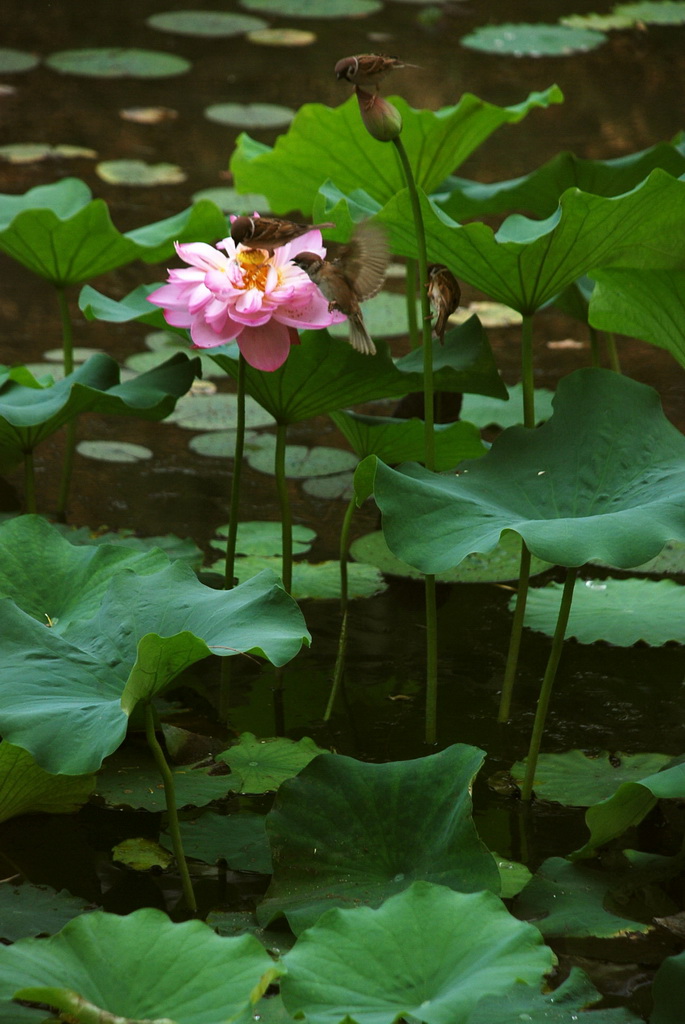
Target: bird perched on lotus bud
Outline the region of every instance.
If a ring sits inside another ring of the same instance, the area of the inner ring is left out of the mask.
[[[233,219],[231,225],[231,236],[234,242],[249,248],[256,248],[271,252],[275,249],[299,237],[312,230],[319,230],[336,227],[333,223],[326,223],[313,225],[301,224],[289,221],[285,219],[266,216],[240,216]]]
[[[367,91],[371,89],[378,93],[380,83],[391,71],[406,68],[418,68],[419,66],[403,62],[397,57],[374,54],[362,54],[343,58],[336,63],[334,70],[337,80],[344,80]]]
[[[336,310],[348,317],[350,331],[349,340],[354,349],[364,354],[375,355],[376,348],[366,328],[360,307],[360,303],[376,295],[382,286],[390,255],[385,233],[379,226],[363,222],[357,228],[351,239],[339,252],[333,260],[326,260],[313,253],[303,252],[293,257],[293,262],[307,274],[329,301],[329,312]]]
[[[427,287],[431,308],[436,319],[434,331],[442,344],[449,316],[458,308],[461,296],[461,291],[459,283],[453,274],[446,266],[439,264],[431,264],[428,268],[428,276]]]

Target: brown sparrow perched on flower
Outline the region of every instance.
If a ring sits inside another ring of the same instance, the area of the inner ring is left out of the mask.
[[[379,84],[391,71],[407,67],[414,68],[419,66],[406,63],[395,57],[373,54],[362,54],[343,58],[336,63],[334,70],[337,80],[345,80],[364,90],[372,88],[377,92],[379,88]]]
[[[293,262],[305,272],[329,301],[329,311],[337,310],[348,317],[350,331],[349,340],[354,349],[364,354],[375,355],[376,349],[364,323],[360,307],[360,303],[376,295],[382,286],[389,258],[389,251],[386,236],[382,229],[375,225],[363,223],[357,227],[351,239],[333,260],[326,260],[311,252],[303,252],[293,257]]]
[[[264,216],[260,217],[239,216],[233,220],[231,226],[231,237],[236,244],[241,244],[249,248],[259,248],[270,252],[279,247],[312,230],[336,227],[331,223],[326,223],[315,225],[298,224],[281,218]]]
[[[452,273],[446,266],[439,264],[431,264],[428,268],[428,275],[427,288],[433,314],[437,318],[434,327],[435,333],[442,344],[445,332],[449,316],[458,308],[461,295],[461,291],[458,281]]]

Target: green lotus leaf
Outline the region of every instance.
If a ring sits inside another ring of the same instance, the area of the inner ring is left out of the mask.
[[[118,747],[125,735],[128,717],[138,701],[146,701],[165,687],[187,666],[213,653],[228,657],[247,650],[281,665],[291,659],[308,638],[301,612],[272,573],[265,573],[230,591],[218,591],[202,586],[186,563],[176,562],[160,572],[144,578],[122,569],[112,580],[95,617],[68,627],[63,637],[29,617],[7,599],[0,601],[5,681],[0,697],[4,737],[30,751],[42,767],[54,773],[81,774],[97,769],[104,758]],[[36,673],[32,662],[41,660],[41,673]]]
[[[573,967],[569,976],[558,988],[550,992],[544,986],[544,994],[532,987],[518,984],[502,996],[484,996],[468,1019],[467,1024],[510,1024],[521,1021],[527,1024],[566,1024],[587,1019],[587,1024],[640,1024],[641,1019],[624,1007],[594,1009],[595,1004],[603,998],[579,967]],[[591,1009],[592,1014],[582,1012]]]
[[[58,934],[46,939],[24,938],[10,947],[0,947],[0,999],[16,998],[46,1003],[79,1020],[93,1020],[98,1011],[133,1020],[170,1018],[179,1024],[212,1024],[219,1020],[249,1021],[254,1004],[271,981],[281,973],[257,939],[249,935],[238,938],[221,938],[199,920],[173,924],[164,913],[154,909],[142,909],[126,916],[96,912],[71,920]]]
[[[0,249],[30,270],[61,288],[82,282],[138,258],[153,263],[172,256],[174,241],[214,241],[226,234],[225,219],[215,204],[205,200],[172,217],[123,234],[113,226],[106,203],[100,199],[92,199],[90,189],[77,179],[68,178],[53,185],[37,187],[20,196],[0,195]]]
[[[618,646],[629,647],[641,641],[655,647],[670,642],[685,644],[685,588],[673,580],[619,579],[608,578],[603,580],[577,580],[574,587],[573,600],[565,636],[576,638],[580,643],[589,644],[601,640]],[[556,625],[563,587],[553,582],[545,587],[531,590],[528,595],[524,623],[527,627],[552,636]]]
[[[266,195],[273,209],[280,212],[298,209],[311,216],[317,191],[329,179],[347,196],[362,187],[375,200],[383,205],[405,186],[405,180],[393,146],[374,141],[363,126],[356,99],[352,97],[338,107],[331,108],[318,104],[306,104],[300,108],[287,133],[281,136],[273,148],[257,142],[244,134],[239,137],[230,165],[239,191],[256,191]],[[400,97],[391,97],[403,120],[402,140],[419,187],[429,194],[500,126],[519,122],[533,109],[561,102],[563,98],[559,88],[554,86],[542,93],[532,93],[523,103],[510,107],[499,107],[465,93],[457,105],[434,111],[413,109]]]
[[[290,108],[275,104],[259,103],[224,103],[213,104],[205,108],[204,115],[208,120],[220,124],[235,127],[259,129],[282,128],[290,123],[295,115],[295,111]]]
[[[10,48],[2,47],[0,50],[0,72],[7,74],[21,72],[30,70],[37,66],[39,62],[39,58],[34,54]]]
[[[601,45],[607,38],[603,33],[586,29],[574,28],[564,25],[536,24],[502,24],[479,27],[473,32],[461,37],[460,44],[468,48],[495,54],[512,55],[518,57],[567,56],[573,53],[589,51]]]
[[[155,841],[148,838],[139,837],[126,839],[114,846],[111,851],[112,857],[115,863],[121,864],[134,871],[146,872],[156,868],[163,870],[168,869],[173,861],[173,856]]]
[[[45,64],[54,70],[62,73],[101,78],[112,78],[131,77],[154,78],[167,77],[185,73],[191,69],[191,63],[178,55],[141,49],[117,47],[107,48],[84,48],[61,51],[50,55],[45,59]]]
[[[613,13],[620,16],[629,17],[646,24],[661,24],[665,25],[685,23],[685,3],[680,0],[642,0],[642,2],[616,5],[613,9]]]
[[[520,571],[521,545],[518,537],[514,532],[504,531],[496,547],[488,555],[470,554],[455,567],[436,575],[436,581],[445,583],[458,582],[464,583],[501,582],[517,579]],[[351,546],[350,554],[357,561],[375,566],[386,574],[417,579],[421,579],[424,574],[394,556],[388,547],[382,530],[355,539]],[[551,568],[551,564],[532,556],[530,574],[534,576]]]
[[[685,342],[680,326],[685,310],[685,272],[679,269],[639,270],[609,268],[605,270],[591,272],[595,282],[588,313],[590,322],[596,328],[634,337],[666,349],[681,365],[685,367]]]
[[[330,909],[283,957],[288,972],[280,984],[284,1005],[293,1016],[305,1018],[313,1024],[334,1024],[343,1019],[352,1019],[360,1024],[390,1024],[399,1018],[411,1018],[431,1024],[466,1024],[469,1015],[486,993],[504,996],[514,984],[539,987],[553,960],[551,950],[543,945],[537,930],[513,918],[492,892],[465,893],[417,880],[405,891],[392,896],[379,908],[362,907],[354,910]]]
[[[252,216],[254,210],[263,214],[271,212],[267,198],[259,193],[239,193],[236,189],[226,186],[221,186],[201,190],[193,194],[191,198],[194,203],[204,199],[209,200],[215,204],[225,213],[231,214]]]
[[[149,187],[157,185],[169,185],[182,183],[187,180],[187,175],[180,166],[168,163],[149,164],[143,160],[123,159],[119,160],[102,161],[97,164],[95,169],[98,177],[109,184],[142,187]]]
[[[45,627],[49,626],[60,635],[71,625],[90,618],[97,612],[113,576],[127,568],[139,574],[155,573],[169,564],[169,559],[161,550],[129,547],[120,544],[78,545],[71,543],[62,535],[63,530],[37,515],[24,515],[0,524],[0,595],[11,598],[15,604]]]
[[[685,542],[669,541],[656,557],[638,565],[630,568],[631,574],[678,575],[685,575]],[[596,559],[593,564],[605,564]]]
[[[559,19],[559,23],[574,28],[585,28],[602,32],[634,28],[636,24],[635,19],[624,15],[615,14],[615,10],[607,14],[568,15]]]
[[[167,420],[184,429],[195,430],[223,430],[236,427],[238,411],[237,395],[233,394],[218,393],[206,395],[188,395],[179,401],[172,415]],[[263,406],[248,396],[245,402],[245,417],[247,426],[254,428],[273,425],[272,418]]]
[[[107,759],[95,778],[95,796],[109,807],[141,809],[152,812],[162,812],[166,810],[166,797],[158,767],[147,748],[140,749],[124,744]],[[230,775],[212,774],[213,765],[202,762],[197,764],[170,765],[178,807],[204,807],[212,802],[225,799],[233,793],[234,785]]]
[[[366,16],[379,10],[382,5],[378,0],[326,0],[325,5],[319,0],[241,0],[241,6],[247,9],[265,13],[271,16],[275,15],[308,18],[330,18]]]
[[[480,749],[456,744],[442,752],[418,759],[373,765],[338,755],[321,754],[295,777],[281,784],[267,822],[274,865],[273,881],[257,913],[261,923],[267,923],[283,912],[296,934],[312,925],[330,906],[379,905],[384,899],[407,888],[417,878],[445,885],[465,893],[487,888],[499,893],[500,883],[496,862],[477,836],[471,815],[471,783],[484,758]]]
[[[408,332],[407,309],[407,301],[405,296],[393,292],[381,291],[364,305],[364,321],[371,336],[375,338],[384,338],[404,335]],[[334,337],[348,338],[349,326],[346,321],[339,324],[332,324],[328,329],[329,334]],[[421,314],[420,304],[416,302],[417,321]]]
[[[652,989],[654,1006],[650,1020],[651,1024],[679,1024],[682,1016],[682,995],[685,982],[685,951],[676,956],[667,957],[662,963],[656,973]]]
[[[237,555],[258,555],[275,556],[280,554],[282,542],[282,528],[279,522],[254,521],[252,522],[240,522],[237,533],[236,550]],[[316,538],[315,531],[301,524],[294,524],[292,529],[293,551],[295,556],[306,553],[310,548]],[[212,547],[225,551],[228,525],[217,527],[218,539],[209,541]]]
[[[656,168],[641,184],[621,196],[605,197],[570,188],[561,195],[557,210],[545,220],[537,221],[515,214],[506,219],[497,233],[483,223],[458,224],[421,196],[429,260],[446,264],[458,277],[523,314],[532,314],[584,273],[607,267],[666,269],[681,267],[685,256],[685,183]],[[377,219],[389,230],[393,252],[416,259],[417,247],[408,192],[404,189],[387,202]]]
[[[467,554],[492,552],[505,528],[520,533],[533,554],[558,565],[578,566],[597,556],[623,568],[655,556],[668,539],[685,539],[685,439],[665,418],[656,391],[607,370],[583,369],[564,377],[558,385],[552,419],[534,431],[515,426],[503,432],[483,458],[467,463],[458,476],[438,476],[412,463],[394,471],[375,459],[365,460],[357,471],[358,501],[365,497],[372,482],[374,496],[383,514],[383,530],[389,547],[396,556],[424,572],[438,573],[457,565]]]
[[[141,551],[149,551],[154,548],[162,549],[170,560],[182,559],[199,568],[202,558],[202,551],[192,539],[178,537],[172,534],[148,537],[138,537],[130,530],[125,529],[115,532],[92,531],[89,527],[74,527],[66,524],[52,523],[52,527],[71,544],[95,546],[104,545],[121,545]]]
[[[502,428],[523,424],[523,396],[521,383],[507,388],[509,401],[505,402],[498,398],[479,395],[464,395],[461,410],[461,417],[481,428],[495,425]],[[552,414],[552,403],[554,392],[541,388],[535,390],[535,412],[537,424],[547,420]]]
[[[146,18],[146,23],[149,27],[162,31],[184,35],[215,38],[223,38],[241,35],[247,32],[265,27],[266,23],[261,19],[242,14],[217,11],[187,10],[176,10],[156,13]]]
[[[344,471],[353,471],[359,461],[352,452],[330,446],[315,446],[310,448],[303,445],[287,445],[284,452],[285,474],[290,479],[305,479],[313,477],[328,476]],[[246,452],[245,459],[254,470],[273,475],[275,470],[276,437],[272,435],[263,435],[256,444],[252,445]]]
[[[73,896],[65,890],[58,892],[48,886],[36,885],[26,882],[14,886],[5,882],[0,887],[0,937],[6,941],[13,942],[23,937],[53,934],[70,920],[92,909],[85,900]]]
[[[316,756],[326,752],[316,745],[308,736],[296,742],[285,737],[265,739],[257,739],[254,734],[247,732],[241,735],[238,742],[216,757],[230,766],[232,773],[240,783],[240,792],[254,794],[259,794],[277,790],[284,781],[294,777]]]
[[[160,366],[121,384],[118,364],[106,354],[96,354],[66,377],[53,384],[42,386],[30,386],[10,381],[0,388],[0,465],[10,467],[22,459],[25,452],[33,450],[38,444],[82,412],[96,412],[107,415],[120,415],[152,420],[162,419],[172,411],[178,398],[187,391],[199,370],[199,362],[179,352]]]
[[[183,849],[187,856],[212,865],[223,860],[231,870],[271,874],[272,865],[265,825],[265,816],[248,812],[238,814],[220,815],[210,811],[194,819],[182,821],[180,826]],[[161,843],[169,849],[173,849],[170,835],[164,834],[160,838]]]
[[[161,309],[147,302],[147,295],[158,288],[158,284],[140,285],[120,301],[111,299],[86,284],[79,293],[79,308],[87,320],[97,319],[115,323],[125,323],[134,320],[150,324],[171,333],[175,330],[166,323]],[[185,330],[178,329],[176,333],[179,345],[181,338],[187,340],[187,334]]]
[[[546,217],[553,213],[562,194],[569,188],[577,188],[585,192],[607,197],[620,195],[638,186],[656,166],[677,178],[685,172],[684,140],[680,136],[673,142],[661,142],[648,149],[612,160],[595,160],[583,159],[568,151],[559,153],[544,165],[524,176],[509,180],[487,184],[451,176],[446,183],[449,190],[433,197],[437,203],[450,217],[459,222],[488,214],[508,213],[514,210],[525,211],[529,216]]]
[[[593,856],[597,849],[622,834],[630,827],[639,824],[660,799],[685,800],[685,764],[677,763],[669,767],[636,781],[622,783],[612,796],[588,808],[585,817],[586,824],[590,832],[590,837],[584,846],[572,854],[573,860]]]
[[[425,434],[423,421],[416,419],[407,420],[361,415],[348,410],[330,413],[331,418],[346,438],[360,459],[374,453],[385,462],[391,464],[412,460],[425,462]],[[469,421],[435,425],[435,446],[436,468],[439,472],[453,467],[463,460],[483,456],[486,450],[477,429]]]
[[[107,462],[124,463],[134,463],[151,459],[154,454],[151,449],[141,445],[129,442],[113,441],[82,441],[77,444],[76,451],[83,457]]]
[[[612,939],[626,934],[650,932],[655,926],[620,916],[605,907],[605,900],[609,890],[619,884],[619,874],[594,869],[586,865],[572,863],[562,858],[554,857],[544,861],[517,900],[517,914],[533,922],[545,937],[585,938],[589,936]]]
[[[604,751],[590,754],[579,749],[558,754],[539,754],[533,786],[537,797],[544,800],[554,801],[567,806],[589,806],[611,797],[624,782],[638,782],[646,776],[658,772],[673,760],[670,756],[658,753],[626,754],[621,752],[611,753]],[[525,775],[525,760],[512,765],[511,774],[520,785]]]
[[[94,779],[92,775],[74,777],[49,774],[39,767],[28,752],[3,740],[0,744],[0,822],[24,814],[41,812],[67,814],[75,813],[87,800],[94,787]]]
[[[393,363],[386,342],[377,341],[377,356],[369,357],[355,351],[345,342],[334,340],[324,331],[304,331],[300,337],[301,344],[291,348],[288,360],[277,370],[266,374],[247,365],[245,373],[247,392],[280,423],[290,424],[341,408],[371,400],[423,390],[422,353],[408,355]],[[436,389],[451,391],[469,391],[503,397],[506,392],[497,372],[493,355],[478,319],[474,316],[469,322],[447,333],[444,346],[434,342],[434,385]],[[213,354],[218,365],[234,378],[238,373],[238,356]]]
[[[311,563],[300,561],[293,563],[291,593],[296,600],[314,599],[316,600],[339,599],[341,594],[339,560],[329,560],[318,563]],[[379,570],[371,566],[359,564],[349,564],[348,569],[348,599],[372,597],[388,588]],[[268,570],[282,576],[282,560],[281,556],[248,555],[236,558],[235,573],[240,582],[244,583],[263,571]],[[225,566],[225,558],[214,563],[209,567],[211,571],[223,574]]]

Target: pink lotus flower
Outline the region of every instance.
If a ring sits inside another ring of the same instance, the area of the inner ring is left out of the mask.
[[[191,266],[169,271],[168,282],[147,296],[150,302],[163,308],[166,321],[173,326],[189,328],[194,347],[204,349],[223,345],[235,339],[245,360],[256,369],[275,371],[286,360],[291,344],[298,344],[297,328],[323,328],[346,319],[341,313],[328,311],[328,302],[306,274],[290,261],[303,250],[325,256],[320,230],[313,230],[270,252],[238,245],[229,236],[215,246],[204,243],[175,243],[177,254]]]

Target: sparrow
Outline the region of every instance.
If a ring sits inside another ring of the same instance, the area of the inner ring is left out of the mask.
[[[378,92],[380,82],[393,70],[405,68],[415,68],[419,66],[406,63],[395,57],[376,54],[362,54],[343,58],[336,63],[334,71],[337,79],[347,81],[363,90],[371,88]]]
[[[293,257],[293,263],[305,272],[329,301],[329,311],[337,310],[348,317],[350,331],[349,340],[354,349],[364,354],[375,355],[376,348],[366,328],[360,308],[360,303],[376,295],[382,286],[390,255],[385,233],[376,225],[365,223],[359,225],[351,239],[339,252],[333,260],[327,260],[311,252],[303,252]]]
[[[275,249],[314,229],[322,229],[336,227],[331,223],[326,223],[313,225],[299,224],[280,218],[264,216],[260,217],[239,216],[232,221],[231,228],[231,237],[236,244],[241,244],[249,248],[256,248],[271,252]]]
[[[460,285],[454,275],[446,266],[439,264],[431,264],[428,268],[428,280],[426,285],[433,314],[436,318],[434,330],[441,343],[443,342],[448,319],[451,314],[458,308],[461,295]]]

